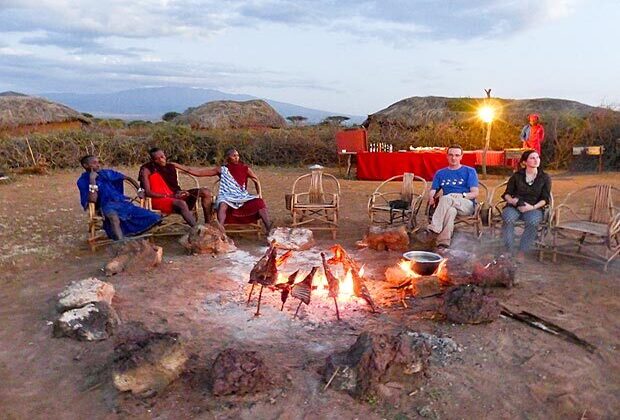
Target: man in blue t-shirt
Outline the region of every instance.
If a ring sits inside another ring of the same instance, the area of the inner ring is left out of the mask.
[[[431,236],[436,236],[437,248],[449,248],[454,226],[454,221],[457,215],[470,215],[474,214],[475,200],[479,193],[478,182],[478,177],[475,169],[460,164],[464,152],[460,145],[453,145],[448,148],[447,156],[448,160],[448,167],[437,171],[434,176],[431,189],[429,193],[429,202],[436,207],[431,222],[426,229]],[[444,191],[440,198],[436,197],[436,193],[440,189]]]

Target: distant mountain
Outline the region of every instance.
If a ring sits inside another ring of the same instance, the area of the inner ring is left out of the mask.
[[[361,123],[365,117],[313,109],[291,104],[243,94],[231,94],[211,89],[176,87],[159,87],[157,88],[141,88],[101,94],[65,93],[42,93],[38,95],[69,106],[82,112],[86,112],[98,117],[111,117],[129,120],[159,120],[164,113],[174,111],[181,113],[190,107],[195,107],[211,101],[228,100],[244,101],[255,99],[263,99],[273,107],[283,117],[298,115],[308,118],[308,123],[317,123],[329,116],[338,115],[344,115],[351,118],[350,123]]]

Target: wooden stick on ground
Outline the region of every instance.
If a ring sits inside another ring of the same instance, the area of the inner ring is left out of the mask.
[[[336,369],[325,386],[324,385],[323,391],[324,391],[329,387],[333,380],[339,372],[340,368],[341,367],[337,366]]]
[[[538,329],[553,335],[559,336],[565,340],[585,348],[588,352],[593,353],[596,349],[596,347],[588,342],[580,338],[573,333],[567,330],[526,311],[523,311],[519,313],[515,313],[503,305],[502,308],[501,314],[508,317],[516,320],[534,328]]]

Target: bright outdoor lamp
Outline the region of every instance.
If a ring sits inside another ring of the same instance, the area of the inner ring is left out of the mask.
[[[492,106],[485,105],[478,110],[478,114],[481,120],[486,123],[491,123],[493,120],[495,115],[495,111]]]

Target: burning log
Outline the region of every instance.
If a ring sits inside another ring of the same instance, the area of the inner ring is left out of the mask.
[[[275,288],[281,290],[281,299],[282,303],[281,310],[282,311],[285,303],[288,298],[289,294],[299,272],[299,270],[297,270],[288,277],[288,281],[285,283],[280,283],[275,285]]]
[[[309,304],[311,299],[312,283],[315,274],[318,268],[317,266],[314,266],[308,275],[300,282],[294,285],[291,290],[291,296],[300,300],[300,302],[297,308],[294,317],[295,319],[297,315],[302,303]]]
[[[446,287],[464,284],[468,284],[472,283],[472,278],[476,256],[472,253],[459,250],[449,249],[439,253],[445,258],[445,261],[440,267],[437,274],[442,286]]]
[[[248,299],[248,304],[249,304],[255,285],[260,283],[261,287],[259,295],[257,310],[255,316],[260,316],[260,305],[264,286],[271,286],[276,283],[277,279],[276,249],[272,243],[267,251],[256,264],[251,271],[249,283],[252,284]]]
[[[361,272],[362,271],[358,265],[348,254],[342,247],[341,245],[335,244],[330,250],[334,253],[334,257],[330,258],[328,261],[329,264],[342,264],[345,272],[350,270],[353,281],[353,291],[355,296],[364,299],[371,307],[372,312],[376,314],[377,310],[368,290],[365,285]]]
[[[340,284],[339,286],[339,281],[334,275],[329,267],[324,253],[321,253],[321,256],[326,279],[328,283],[329,296],[333,298],[335,306],[337,319],[340,320],[339,310],[338,308],[337,299],[339,292]]]

